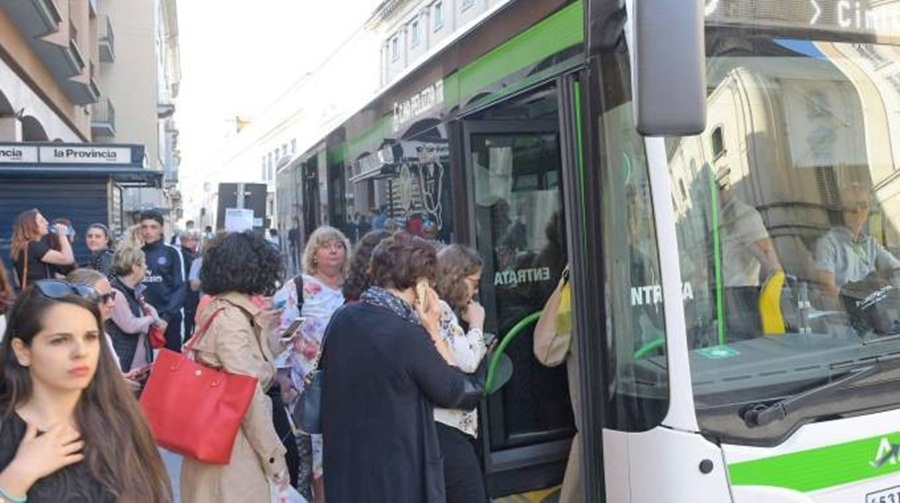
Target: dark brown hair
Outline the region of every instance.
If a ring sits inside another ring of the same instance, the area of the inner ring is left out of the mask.
[[[441,250],[437,256],[437,274],[435,289],[439,297],[454,309],[460,312],[465,309],[469,301],[467,285],[465,279],[469,276],[482,272],[483,266],[483,261],[476,250],[459,244],[451,244]]]
[[[385,288],[394,288],[398,290],[404,290],[414,286],[416,281],[420,278],[425,278],[431,281],[435,279],[437,264],[436,250],[433,244],[421,238],[404,231],[400,231],[387,238],[377,245],[373,252],[369,270],[373,285]]]
[[[75,417],[84,442],[85,461],[93,477],[112,493],[119,502],[140,502],[167,503],[172,501],[172,492],[169,479],[156,445],[135,398],[127,387],[108,344],[101,340],[97,371],[88,387],[83,391],[75,410]],[[0,350],[0,363],[2,370],[0,377],[0,413],[6,421],[15,413],[15,409],[31,399],[34,389],[28,369],[20,365],[12,348],[12,341],[19,338],[27,347],[32,345],[34,337],[42,330],[44,317],[49,309],[60,303],[72,304],[90,312],[96,321],[98,333],[103,334],[103,327],[98,305],[74,294],[56,300],[46,297],[34,287],[30,287],[17,299],[9,313],[9,322]]]
[[[204,292],[213,295],[229,292],[235,292],[251,295],[271,295],[276,290],[276,286],[283,273],[283,262],[279,253],[260,235],[251,231],[225,233],[216,237],[204,253],[200,277]]]
[[[345,298],[349,301],[353,301],[358,300],[360,296],[372,283],[371,278],[368,271],[373,251],[377,245],[390,236],[392,233],[384,229],[376,229],[365,234],[360,240],[353,251],[350,261],[349,273],[343,287],[343,291]]]

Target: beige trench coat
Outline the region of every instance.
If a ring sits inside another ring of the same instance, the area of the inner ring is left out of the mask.
[[[285,450],[273,426],[271,400],[264,392],[272,383],[275,375],[274,360],[268,341],[268,333],[247,317],[257,318],[261,311],[245,294],[229,293],[217,297],[200,314],[197,326],[203,327],[206,319],[219,309],[223,308],[193,348],[196,360],[206,365],[233,373],[254,376],[260,381],[236,438],[229,465],[213,465],[187,458],[183,461],[180,484],[182,501],[186,503],[228,503],[267,502],[270,498],[268,481],[276,474],[286,469]]]

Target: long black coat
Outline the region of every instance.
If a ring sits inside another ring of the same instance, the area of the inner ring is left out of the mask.
[[[335,313],[326,334],[325,382],[323,390],[323,415],[325,492],[328,503],[416,503],[445,501],[442,457],[436,435],[433,406],[469,409],[476,406],[481,397],[481,387],[476,379],[445,363],[425,330],[402,319],[386,309],[361,302],[347,306]]]

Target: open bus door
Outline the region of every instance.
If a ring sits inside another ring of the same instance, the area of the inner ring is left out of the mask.
[[[555,88],[550,87],[465,120],[463,126],[468,199],[470,236],[484,261],[480,298],[487,312],[485,331],[497,334],[513,366],[513,375],[505,385],[486,399],[481,408],[483,460],[489,494],[494,497],[553,487],[561,482],[575,429],[565,367],[545,368],[534,358],[532,348],[534,325],[544,304],[554,289],[567,262],[565,248],[565,223],[562,208],[562,163]],[[541,111],[541,115],[513,120],[496,120],[493,115],[509,116],[501,110]]]

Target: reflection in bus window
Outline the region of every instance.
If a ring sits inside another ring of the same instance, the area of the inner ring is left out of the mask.
[[[665,354],[665,330],[662,288],[647,163],[643,140],[636,134],[629,85],[624,82],[622,89],[610,84],[606,89],[610,104],[616,104],[602,115],[604,153],[608,156],[602,178],[604,244],[608,329],[611,363],[609,382],[614,382],[609,398],[609,427],[621,431],[647,431],[659,425],[668,409],[668,379]],[[615,68],[617,72],[628,74],[627,68]],[[690,296],[691,286],[686,284],[685,295]],[[617,65],[623,62],[610,60],[609,64]]]
[[[555,286],[566,263],[564,218],[561,211],[561,187],[559,183],[560,158],[558,134],[554,132],[499,132],[473,133],[470,138],[470,162],[473,179],[477,248],[485,260],[481,298],[487,314],[484,330],[504,336],[524,319],[540,310]],[[532,355],[533,323],[527,325],[506,350],[515,371],[509,382],[489,400],[492,450],[530,445],[538,442],[566,438],[573,434],[573,419],[568,394],[565,368],[544,368]]]
[[[900,296],[897,281],[900,211],[896,170],[900,163],[900,89],[891,84],[891,76],[900,74],[896,46],[779,39],[762,29],[721,33],[708,43],[708,129],[699,135],[666,140],[683,280],[693,285],[693,298],[685,303],[698,416],[702,427],[731,438],[769,439],[785,433],[789,423],[751,429],[741,420],[740,404],[799,386],[811,379],[828,377],[832,364],[880,355],[894,350],[898,340],[887,338],[900,332]],[[873,65],[872,56],[895,54]]]

